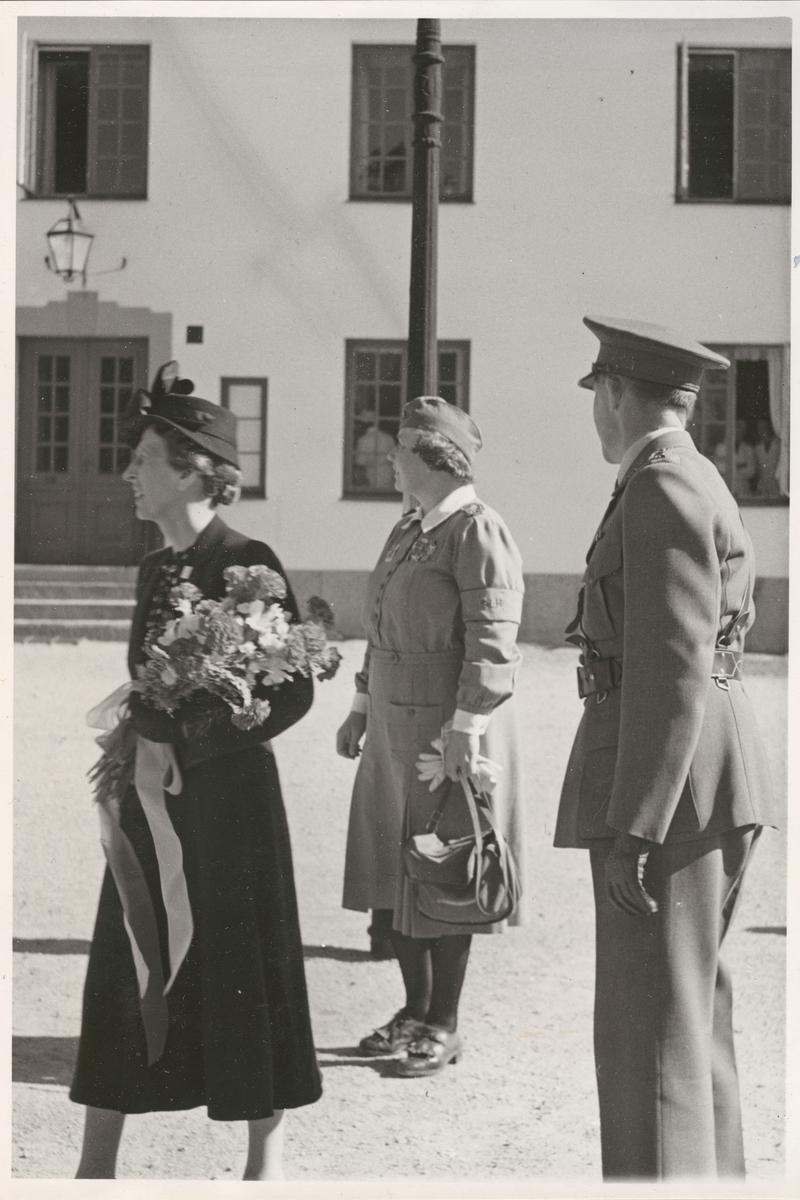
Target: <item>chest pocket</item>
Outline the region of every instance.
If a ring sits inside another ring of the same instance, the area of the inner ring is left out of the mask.
[[[583,626],[587,636],[593,641],[613,637],[622,632],[622,600],[621,596],[622,544],[618,538],[603,537],[597,544],[587,565],[584,577],[585,587]],[[620,593],[615,604],[615,592]]]

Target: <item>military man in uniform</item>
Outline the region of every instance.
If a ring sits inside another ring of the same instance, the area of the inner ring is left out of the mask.
[[[735,502],[711,461],[699,454],[685,428],[705,369],[725,369],[729,362],[703,346],[644,322],[586,317],[585,323],[601,341],[597,360],[579,385],[594,391],[594,420],[606,461],[619,465],[618,482],[588,554],[577,615],[567,632],[580,649],[579,690],[586,703],[561,792],[555,846],[589,848],[596,906],[595,1046],[604,1178],[744,1175],[741,1118],[733,1043],[730,978],[719,956],[745,869],[762,826],[774,822],[767,762],[741,676],[743,637],[753,621],[754,552]]]

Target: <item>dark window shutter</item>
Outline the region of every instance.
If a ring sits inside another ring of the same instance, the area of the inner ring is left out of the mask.
[[[89,133],[89,195],[145,197],[147,184],[147,144],[149,49],[145,46],[96,46],[91,51]]]
[[[737,171],[736,200],[789,202],[791,198],[791,50],[739,50],[738,55],[737,94]]]

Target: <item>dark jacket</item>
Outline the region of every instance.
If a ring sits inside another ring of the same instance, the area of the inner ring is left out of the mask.
[[[270,691],[271,712],[264,723],[249,731],[238,730],[228,718],[209,724],[201,706],[190,703],[172,717],[143,704],[134,693],[131,699],[130,710],[137,732],[151,740],[172,742],[182,766],[186,768],[208,759],[235,752],[273,738],[298,721],[310,709],[313,698],[313,680],[296,674],[291,680]],[[219,517],[215,516],[188,552],[185,561],[193,568],[190,580],[208,599],[223,599],[226,590],[223,572],[228,566],[264,564],[287,579],[283,568],[270,548],[229,528]],[[136,667],[144,659],[143,648],[149,605],[160,567],[169,554],[169,550],[158,550],[146,556],[141,562],[137,583],[137,603],[133,618],[128,655],[128,664],[132,679],[137,677]],[[299,612],[290,587],[282,606],[298,620]]]
[[[582,846],[622,831],[656,842],[694,838],[752,824],[772,824],[774,813],[767,761],[752,709],[741,682],[732,679],[727,688],[718,687],[711,675],[717,636],[752,594],[754,567],[752,547],[735,502],[715,467],[696,450],[688,432],[671,430],[648,444],[627,472],[617,502],[605,518],[588,557],[584,579],[583,630],[602,658],[622,659],[622,686],[587,698],[564,781],[555,836],[556,846]],[[743,632],[733,647],[743,648]]]

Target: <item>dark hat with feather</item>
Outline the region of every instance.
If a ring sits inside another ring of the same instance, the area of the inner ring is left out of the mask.
[[[192,394],[194,387],[192,380],[179,378],[177,361],[172,360],[159,367],[150,390],[140,389],[134,397],[132,408],[126,419],[126,441],[135,446],[147,424],[157,422],[176,429],[187,439],[209,453],[238,468],[239,464],[236,435],[236,417],[227,408]]]

